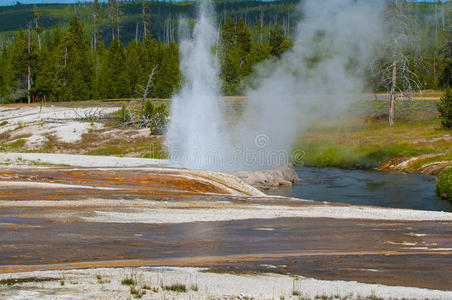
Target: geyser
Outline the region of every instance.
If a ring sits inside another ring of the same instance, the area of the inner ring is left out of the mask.
[[[174,97],[167,139],[171,160],[179,166],[196,169],[229,170],[267,169],[302,158],[302,153],[295,153],[295,157],[291,156],[291,149],[298,133],[307,127],[310,122],[320,117],[328,118],[339,112],[344,111],[355,98],[351,94],[357,94],[363,90],[362,76],[364,68],[371,61],[372,45],[381,39],[382,28],[381,15],[382,2],[346,0],[306,0],[300,4],[299,9],[303,16],[302,21],[298,24],[293,47],[278,60],[268,60],[254,70],[254,88],[247,91],[247,102],[240,120],[227,128],[224,118],[223,102],[220,96],[218,79],[219,67],[213,51],[217,35],[213,24],[214,16],[210,1],[202,0],[199,5],[199,17],[194,29],[193,38],[181,42],[181,67],[185,80],[181,92]]]
[[[221,155],[225,152],[223,148],[226,142],[222,139],[224,128],[222,114],[223,103],[220,96],[219,77],[219,68],[217,59],[212,50],[216,43],[217,33],[214,25],[215,19],[214,8],[209,0],[200,0],[198,7],[198,20],[194,28],[193,37],[182,41],[180,45],[181,61],[181,69],[185,80],[179,93],[173,99],[170,118],[170,122],[167,135],[167,141],[171,159],[176,165],[193,169],[218,169],[223,164]]]

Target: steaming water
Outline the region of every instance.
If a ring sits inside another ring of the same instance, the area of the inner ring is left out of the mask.
[[[354,98],[347,95],[363,90],[363,69],[371,60],[371,50],[374,42],[381,38],[381,6],[376,5],[377,1],[329,0],[307,0],[302,2],[303,21],[298,25],[293,48],[285,53],[280,60],[265,62],[255,70],[254,87],[247,91],[248,100],[240,120],[231,128],[226,128],[226,123],[223,118],[224,110],[218,83],[219,66],[213,50],[217,37],[212,6],[209,0],[201,0],[199,6],[199,16],[193,32],[193,39],[187,39],[181,43],[181,68],[185,81],[179,94],[174,97],[167,139],[171,159],[176,165],[188,168],[218,170],[262,169],[270,168],[292,161],[291,148],[299,132],[307,127],[309,122],[320,117],[329,118],[339,112],[343,112]]]

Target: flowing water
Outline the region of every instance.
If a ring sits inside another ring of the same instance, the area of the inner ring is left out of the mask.
[[[445,211],[452,212],[452,202],[447,200],[440,199],[435,193],[435,177],[411,174],[357,170],[346,170],[331,168],[296,168],[297,173],[302,180],[302,184],[298,184],[289,189],[279,189],[271,193],[287,196],[320,201],[344,203],[359,205],[367,205],[400,208],[405,208],[422,210]]]

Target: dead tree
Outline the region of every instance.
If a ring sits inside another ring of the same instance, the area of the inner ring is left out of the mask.
[[[93,11],[93,49],[96,50],[97,50],[98,37],[99,32],[98,25],[100,13],[100,7],[99,0],[95,0],[94,2]]]
[[[27,41],[27,51],[28,55],[27,62],[27,101],[29,105],[31,102],[30,96],[31,84],[31,37],[31,29],[29,25],[27,35],[28,38]]]
[[[42,32],[42,28],[40,28],[38,24],[41,13],[38,11],[36,7],[34,7],[33,10],[33,20],[35,28],[37,35],[38,47],[39,51],[41,49],[41,45],[40,34]]]
[[[379,85],[385,87],[389,87],[390,91],[389,98],[390,103],[388,120],[390,126],[394,126],[395,116],[395,108],[397,95],[398,91],[402,95],[407,92],[410,99],[413,91],[414,90],[420,90],[419,80],[416,74],[409,69],[408,59],[403,50],[403,46],[406,46],[408,42],[408,21],[402,10],[398,0],[395,0],[393,9],[393,13],[390,20],[391,26],[391,38],[385,50],[385,57],[391,57],[391,60],[383,66],[381,73],[381,77]]]
[[[108,0],[109,14],[111,30],[112,38],[112,42],[115,38],[115,0]]]
[[[147,12],[148,6],[146,1],[144,0],[142,0],[142,4],[141,2],[142,8],[142,17],[143,35],[143,42],[146,40],[148,28],[150,22],[148,16],[147,17]]]
[[[115,19],[116,25],[117,35],[118,41],[120,38],[120,10],[119,8],[120,4],[118,0],[115,0]]]
[[[152,79],[155,73],[156,68],[157,70],[158,65],[156,65],[152,70],[148,80],[145,88],[143,92],[143,94],[141,108],[143,112],[144,108],[144,107],[148,92],[149,92],[150,84],[151,86]]]

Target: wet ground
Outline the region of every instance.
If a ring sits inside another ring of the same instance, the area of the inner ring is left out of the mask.
[[[191,266],[206,266],[221,272],[272,272],[298,274],[316,278],[354,280],[363,282],[422,287],[446,290],[452,287],[452,221],[421,221],[320,218],[295,218],[251,219],[223,221],[179,223],[134,223],[133,219],[126,223],[108,222],[90,222],[83,218],[94,210],[105,209],[117,212],[126,211],[132,207],[139,210],[165,207],[170,214],[172,208],[183,208],[197,213],[199,208],[224,206],[237,208],[252,204],[257,208],[265,204],[282,205],[298,208],[325,206],[319,202],[305,202],[286,198],[238,197],[210,182],[188,178],[169,172],[153,172],[142,169],[4,169],[0,177],[0,273],[28,270],[65,269],[88,267],[158,265]]]

